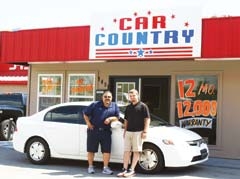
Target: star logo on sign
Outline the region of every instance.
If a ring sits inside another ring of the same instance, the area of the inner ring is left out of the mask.
[[[141,48],[137,51],[138,55],[136,56],[140,57],[144,57],[144,50]]]

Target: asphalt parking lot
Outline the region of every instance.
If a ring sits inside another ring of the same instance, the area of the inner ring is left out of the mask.
[[[218,158],[210,157],[208,161],[202,164],[199,165],[202,165],[207,166],[220,167],[227,168],[240,169],[240,159],[234,159]],[[3,147],[12,149],[12,143],[8,141],[0,141],[0,147]]]
[[[47,165],[33,165],[27,160],[25,155],[17,152],[12,148],[12,143],[0,141],[0,178],[33,179],[57,179],[62,178],[66,179],[81,178],[117,178],[116,175],[121,169],[121,164],[111,164],[111,168],[114,170],[114,175],[106,175],[102,174],[102,164],[100,163],[96,164],[96,171],[95,175],[87,173],[87,162],[81,161],[64,160],[54,159]],[[197,165],[189,167],[183,168],[170,168],[158,174],[150,175],[142,174],[138,173],[134,178],[147,178],[176,179],[239,179],[240,173],[240,160],[227,159],[221,158],[210,158],[207,162]]]
[[[202,165],[216,167],[224,168],[239,169],[240,171],[240,159],[232,159],[218,158],[214,158],[210,157],[208,161],[200,165]]]

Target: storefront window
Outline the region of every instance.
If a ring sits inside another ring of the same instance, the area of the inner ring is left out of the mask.
[[[117,82],[116,85],[117,86],[116,89],[116,97],[117,95],[116,101],[118,104],[122,104],[124,105],[128,104],[129,100],[128,99],[128,94],[129,90],[134,89],[135,87],[135,82]]]
[[[60,103],[61,103],[62,99],[61,100],[62,92],[62,80],[63,76],[60,74],[39,74],[38,77],[38,111],[40,111],[52,105],[54,105]]]
[[[95,83],[95,74],[70,74],[69,77],[68,90],[69,88],[68,93],[69,101],[94,101]]]
[[[176,120],[180,127],[189,129],[194,131],[201,135],[209,144],[216,145],[216,135],[217,113],[217,103],[218,81],[218,77],[215,75],[177,75],[176,80],[176,112],[175,116]]]

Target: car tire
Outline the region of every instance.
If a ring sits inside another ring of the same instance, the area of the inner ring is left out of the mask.
[[[28,142],[26,148],[26,153],[27,157],[31,163],[36,164],[45,164],[50,158],[50,152],[48,144],[42,139],[40,138],[34,138],[29,141]]]
[[[11,125],[11,132],[9,137],[8,138],[9,133],[8,135],[9,130],[10,122],[10,119],[8,119],[3,121],[2,121],[0,125],[0,140],[4,141],[11,140],[12,140],[13,136],[13,132],[15,131],[16,125],[14,121],[11,121],[12,122]]]
[[[139,162],[138,162],[137,166],[137,170],[142,173],[148,174],[152,174],[157,173],[163,170],[165,166],[164,159],[163,155],[160,149],[156,146],[152,144],[146,143],[144,143],[143,146],[143,150],[140,156]]]

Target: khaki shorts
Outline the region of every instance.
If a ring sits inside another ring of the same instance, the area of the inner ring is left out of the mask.
[[[142,150],[143,141],[144,141],[141,136],[142,131],[136,132],[134,132],[126,131],[124,141],[124,151],[130,151],[137,152],[141,152]]]

